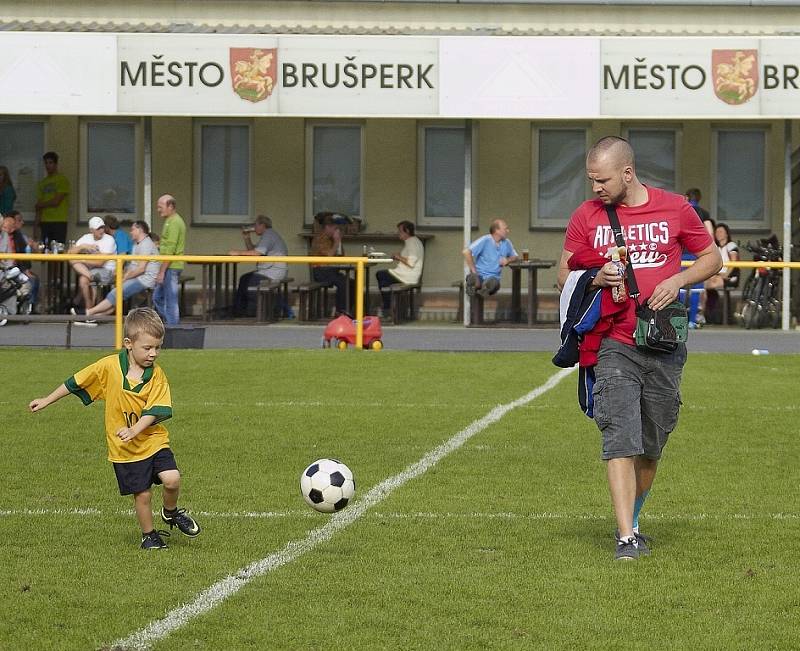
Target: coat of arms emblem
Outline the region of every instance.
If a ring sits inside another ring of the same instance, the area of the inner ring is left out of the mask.
[[[757,65],[758,55],[758,50],[712,50],[712,65],[715,95],[724,102],[731,105],[739,105],[748,101],[757,91],[759,78]]]
[[[273,90],[277,72],[277,48],[266,49],[256,48],[230,48],[230,63],[233,91],[243,99],[252,102],[259,102],[269,97]]]

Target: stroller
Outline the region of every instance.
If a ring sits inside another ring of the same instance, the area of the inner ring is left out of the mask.
[[[0,328],[8,323],[5,315],[30,314],[33,305],[29,301],[31,286],[30,279],[16,265],[0,269]]]

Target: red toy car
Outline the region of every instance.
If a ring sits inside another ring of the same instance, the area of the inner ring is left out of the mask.
[[[322,344],[323,348],[335,347],[344,351],[349,345],[354,347],[356,336],[356,321],[350,317],[343,314],[329,322],[324,331]],[[374,350],[381,350],[383,346],[381,339],[382,335],[382,328],[380,318],[376,316],[364,316],[363,347]]]

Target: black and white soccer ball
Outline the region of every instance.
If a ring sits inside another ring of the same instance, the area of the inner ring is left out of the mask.
[[[304,499],[315,510],[326,513],[331,513],[343,509],[352,498],[355,492],[355,484],[352,472],[347,466],[338,460],[324,458],[313,462],[303,472],[300,478],[300,488]]]

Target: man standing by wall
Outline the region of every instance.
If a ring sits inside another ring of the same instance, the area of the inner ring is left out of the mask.
[[[156,281],[156,285],[153,296],[154,306],[164,321],[166,325],[177,325],[180,319],[178,293],[180,275],[185,265],[185,262],[162,262]],[[163,255],[183,255],[185,251],[186,224],[176,210],[176,199],[170,195],[163,195],[158,199],[156,207],[159,214],[164,220],[160,241],[159,252]]]
[[[58,164],[59,158],[57,153],[51,151],[42,155],[47,176],[37,184],[37,201],[35,208],[34,238],[42,242],[57,241],[62,243],[66,242],[69,207],[70,184],[67,178],[58,172]]]
[[[611,248],[617,249],[605,206],[615,206],[641,296],[653,310],[660,310],[675,300],[681,287],[704,281],[721,269],[721,260],[717,247],[684,197],[642,184],[636,176],[633,150],[625,139],[607,136],[598,141],[589,151],[586,162],[587,175],[598,198],[584,202],[573,214],[568,225],[558,273],[559,287],[563,288],[571,269],[570,257],[585,259],[591,253],[601,260],[609,260]],[[602,436],[602,459],[607,462],[607,478],[617,525],[615,559],[634,560],[641,554],[649,554],[648,538],[638,531],[639,512],[654,480],[659,459],[668,437],[677,423],[680,401],[680,381],[686,358],[685,343],[670,353],[635,347],[636,302],[628,296],[625,307],[611,317],[597,355],[594,390],[594,418]],[[604,292],[624,282],[613,262],[601,264],[592,284]],[[694,265],[681,271],[681,252],[684,247],[698,257]]]

